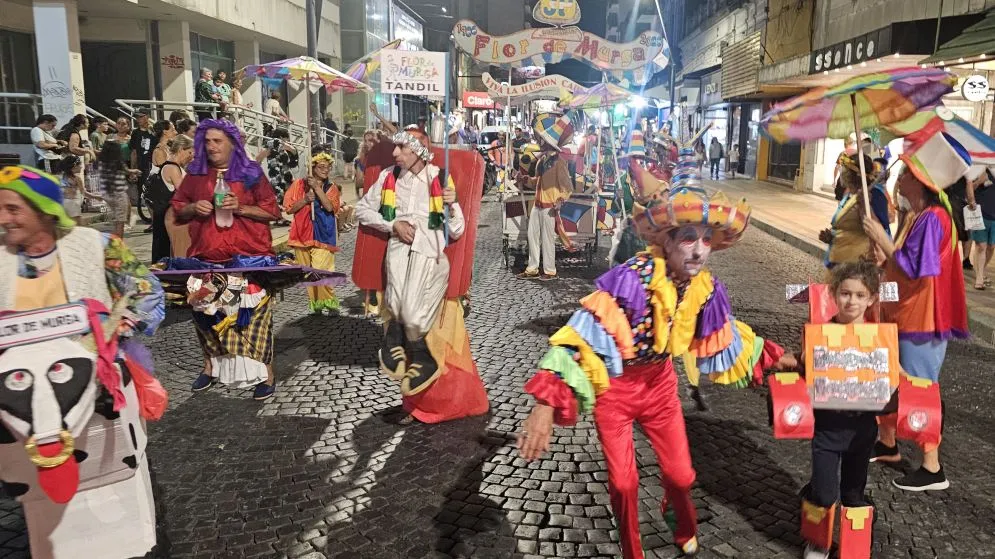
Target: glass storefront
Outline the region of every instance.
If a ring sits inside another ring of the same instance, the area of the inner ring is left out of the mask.
[[[769,142],[768,178],[793,184],[795,180],[800,164],[801,156],[801,144],[797,143],[791,143],[781,144],[777,142]]]

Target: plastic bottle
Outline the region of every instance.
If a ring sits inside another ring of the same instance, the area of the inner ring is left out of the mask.
[[[233,211],[229,209],[222,209],[224,202],[225,196],[231,192],[223,177],[224,171],[219,170],[214,191],[215,221],[217,226],[221,228],[230,228],[233,224]]]

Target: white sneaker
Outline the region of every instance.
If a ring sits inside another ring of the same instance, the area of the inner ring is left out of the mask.
[[[811,544],[806,544],[805,551],[804,549],[803,559],[829,559],[829,550],[822,550],[816,547]]]

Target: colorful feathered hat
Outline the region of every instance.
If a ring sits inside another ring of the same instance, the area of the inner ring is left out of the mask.
[[[659,180],[635,161],[630,159],[630,171],[633,181],[635,203],[633,210],[633,219],[639,235],[649,241],[660,233],[688,225],[704,225],[713,229],[712,250],[720,250],[730,247],[741,238],[749,223],[751,209],[744,199],[735,204],[721,191],[709,196],[702,186],[699,169],[695,157],[693,146],[704,130],[690,141],[681,146],[678,163],[673,175],[673,181],[671,185]]]
[[[571,139],[574,133],[574,128],[569,115],[560,115],[553,113],[541,113],[536,116],[533,126],[535,133],[547,143],[559,150]]]

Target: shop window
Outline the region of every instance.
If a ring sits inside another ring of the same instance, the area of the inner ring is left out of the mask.
[[[782,144],[775,142],[770,142],[770,154],[768,166],[768,177],[790,182],[794,182],[800,164],[801,150],[801,144],[795,143]]]

